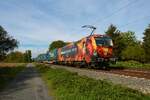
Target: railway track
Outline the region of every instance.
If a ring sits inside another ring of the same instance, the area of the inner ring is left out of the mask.
[[[110,68],[106,70],[99,69],[95,69],[85,68],[86,67],[80,69],[82,69],[93,70],[97,72],[101,72],[108,73],[117,74],[121,75],[134,77],[141,78],[150,79],[150,69],[132,69],[128,68],[116,67],[110,67]],[[74,67],[72,66],[66,66],[69,67]],[[60,66],[64,66],[66,65],[62,65]],[[75,66],[74,68],[76,68]],[[77,68],[79,68],[78,66]]]
[[[124,87],[124,86],[127,87],[140,91],[143,93],[148,94],[150,94],[150,72],[149,70],[139,69],[117,69],[111,68],[108,70],[92,69],[86,68],[82,68],[72,67],[61,65],[55,65],[51,64],[53,65],[49,65],[47,66],[55,69],[56,68],[62,68],[68,70],[68,71],[78,73],[78,75],[82,76],[86,76],[90,78],[92,78],[98,80],[106,80],[111,82],[115,84],[118,84]]]
[[[134,77],[141,78],[150,79],[150,70],[140,69],[111,69],[111,68],[108,70],[95,70],[98,71],[109,73],[117,74],[121,75]]]

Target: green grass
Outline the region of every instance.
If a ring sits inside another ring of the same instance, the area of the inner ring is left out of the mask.
[[[116,64],[112,64],[111,66],[116,67],[129,68],[133,68],[146,69],[150,69],[150,64],[143,64],[139,62],[135,61],[120,61],[116,62]]]
[[[12,81],[15,77],[17,73],[19,73],[22,69],[23,71],[24,66],[10,66],[12,67],[4,66],[6,67],[2,66],[4,67],[0,67],[0,91],[1,91],[6,87],[8,83]]]
[[[149,95],[145,95],[135,90],[130,89],[128,88],[122,87],[119,85],[115,85],[106,81],[96,80],[82,76],[82,77],[77,75],[77,73],[72,73],[67,71],[63,69],[53,69],[46,67],[42,65],[38,65],[38,70],[40,71],[42,76],[46,82],[48,86],[53,93],[57,100],[150,100],[150,96]]]

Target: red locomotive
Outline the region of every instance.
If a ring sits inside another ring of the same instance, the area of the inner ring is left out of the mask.
[[[113,44],[112,40],[109,36],[105,35],[93,34],[93,35],[91,34],[90,36],[83,38],[80,40],[76,42],[73,42],[69,44],[64,47],[56,49],[53,52],[53,56],[54,54],[53,60],[55,63],[62,64],[79,65],[83,66],[83,65],[87,66],[88,65],[92,66],[92,65],[96,66],[100,66],[104,67],[108,66],[111,61],[115,62],[115,58],[113,58]]]

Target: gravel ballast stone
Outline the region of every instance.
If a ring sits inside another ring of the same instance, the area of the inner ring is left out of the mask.
[[[63,68],[71,72],[76,72],[79,74],[77,75],[86,76],[90,78],[93,78],[97,80],[106,80],[115,84],[120,84],[122,86],[131,88],[139,91],[146,94],[150,94],[150,80],[148,79],[134,77],[121,75],[117,74],[110,73],[106,73],[101,71],[99,72],[92,70],[87,69],[83,69],[72,67],[63,66],[59,65],[51,65],[51,68]]]

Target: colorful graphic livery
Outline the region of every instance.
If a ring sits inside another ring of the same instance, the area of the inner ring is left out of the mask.
[[[71,43],[67,45],[64,47],[56,49],[50,53],[51,57],[51,60],[53,63],[60,64],[79,65],[82,66],[93,66],[106,67],[108,66],[110,62],[115,62],[115,58],[113,58],[113,44],[112,40],[109,36],[103,35],[94,34],[87,37],[83,38],[80,40],[76,42]]]

